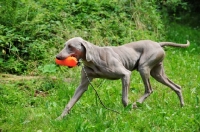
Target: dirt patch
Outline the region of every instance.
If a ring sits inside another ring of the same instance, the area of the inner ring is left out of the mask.
[[[9,74],[0,74],[0,81],[15,81],[24,80],[28,80],[41,78],[43,77],[37,76],[21,76]]]
[[[1,74],[0,72],[0,81],[21,81],[25,80],[38,79],[47,79],[45,77],[41,76],[22,76],[10,74]],[[63,81],[66,82],[70,82],[74,79],[70,78],[63,78]],[[55,76],[51,76],[49,77],[48,78],[48,79],[55,80],[57,80],[57,77]]]

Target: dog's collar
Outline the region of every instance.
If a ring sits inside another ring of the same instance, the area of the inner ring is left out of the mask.
[[[78,58],[77,66],[78,66],[82,65],[80,64],[83,63],[83,62],[81,58],[79,60]]]

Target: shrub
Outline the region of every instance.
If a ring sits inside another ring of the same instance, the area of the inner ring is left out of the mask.
[[[60,49],[63,42],[68,39],[75,36],[80,36],[98,45],[120,45],[134,40],[145,39],[151,39],[158,40],[163,39],[163,26],[156,4],[156,0],[151,0],[143,2],[141,0],[129,1],[121,1],[97,0],[76,0],[78,1],[70,0],[69,1],[63,0],[58,1],[42,0],[37,1],[27,0],[28,1],[20,0],[17,1],[11,0],[0,1],[0,13],[4,15],[0,16],[0,68],[0,72],[7,72],[20,74],[29,70],[30,67],[36,69],[40,64],[40,67],[46,63],[53,63],[53,58],[58,50]],[[33,62],[37,62],[34,67],[29,65]]]

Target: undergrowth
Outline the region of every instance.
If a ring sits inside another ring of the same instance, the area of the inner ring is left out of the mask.
[[[162,40],[163,24],[160,18],[160,14],[157,10],[156,1],[150,0],[152,2],[142,2],[139,0],[133,1],[119,1],[97,0],[86,1],[84,0],[77,1],[69,0],[70,1],[62,0],[58,1],[42,0],[37,1],[29,0],[26,1],[22,0],[14,1],[16,0],[6,0],[0,2],[0,13],[5,15],[0,15],[0,72],[4,72],[16,74],[29,73],[33,69],[35,70],[35,74],[37,74],[37,67],[45,64],[53,59],[58,51],[67,39],[77,36],[80,36],[87,40],[99,45],[120,45],[134,40],[145,39]]]
[[[126,132],[150,132],[169,132],[173,131],[180,132],[196,132],[200,131],[200,77],[200,51],[199,28],[184,25],[171,22],[168,23],[161,21],[157,6],[155,6],[156,1],[141,2],[140,0],[132,1],[123,1],[93,0],[89,1],[81,0],[76,1],[72,0],[58,0],[46,1],[43,0],[35,1],[30,0],[24,1],[5,0],[0,2],[0,12],[5,15],[0,15],[0,72],[18,74],[22,74],[25,76],[13,76],[14,79],[10,79],[4,74],[0,74],[0,131],[19,132],[23,131],[52,132],[74,131],[83,132],[89,131]],[[181,85],[185,102],[185,106],[181,109],[177,95],[169,88],[159,83],[151,77],[151,83],[154,91],[140,107],[136,109],[131,109],[131,104],[139,98],[144,92],[144,86],[141,78],[136,70],[132,73],[129,94],[129,103],[128,107],[124,108],[121,102],[121,80],[114,81],[98,79],[94,79],[92,82],[106,106],[120,112],[119,114],[104,109],[97,98],[93,90],[89,85],[89,88],[75,105],[67,117],[60,121],[54,120],[59,116],[66,105],[73,95],[76,88],[80,82],[80,73],[81,67],[71,68],[57,66],[54,61],[56,53],[63,47],[63,43],[68,39],[75,36],[80,36],[93,43],[100,46],[113,45],[117,46],[131,41],[143,39],[151,39],[157,41],[171,41],[185,44],[187,39],[191,43],[190,47],[184,49],[168,47],[165,48],[166,54],[164,61],[164,65],[167,76],[174,82]],[[25,75],[34,75],[34,77],[29,78]],[[181,0],[175,0],[176,4]]]
[[[139,98],[144,93],[144,88],[142,80],[136,71],[132,73],[131,82],[129,93],[129,103],[128,107],[124,108],[121,102],[121,81],[119,80],[115,81],[96,79],[92,82],[96,88],[102,100],[107,107],[117,110],[120,114],[104,109],[95,95],[95,93],[91,87],[85,93],[72,109],[68,116],[59,122],[54,119],[59,116],[67,103],[73,95],[76,87],[79,85],[81,67],[69,69],[65,67],[54,67],[55,72],[46,72],[46,69],[41,69],[43,77],[38,79],[15,81],[8,81],[0,79],[0,106],[0,131],[50,131],[54,132],[61,131],[78,131],[82,132],[89,131],[114,131],[119,132],[136,131],[171,132],[169,131],[186,132],[200,131],[200,101],[200,86],[199,82],[200,64],[199,60],[200,58],[199,52],[200,52],[198,37],[194,36],[200,33],[189,27],[183,27],[177,24],[173,24],[167,27],[169,32],[168,39],[184,43],[186,39],[189,39],[191,43],[190,47],[185,49],[173,48],[165,48],[166,52],[166,57],[164,61],[164,65],[167,76],[173,81],[178,84],[181,85],[185,102],[185,106],[181,109],[178,98],[174,91],[151,78],[151,83],[154,90],[153,94],[137,109],[131,109],[131,104]],[[189,32],[184,32],[186,30]]]

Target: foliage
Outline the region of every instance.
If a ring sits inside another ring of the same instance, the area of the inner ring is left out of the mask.
[[[173,48],[166,48],[166,57],[164,61],[165,70],[169,78],[173,80],[177,84],[181,85],[185,102],[185,106],[181,108],[177,97],[174,91],[151,78],[151,82],[154,92],[147,100],[136,109],[131,109],[130,106],[136,100],[144,93],[144,87],[142,81],[137,72],[133,72],[131,79],[129,94],[129,107],[123,108],[121,101],[121,81],[119,80],[111,81],[107,80],[102,83],[102,79],[95,79],[92,83],[96,88],[102,100],[107,107],[117,110],[120,114],[104,109],[96,98],[95,93],[91,87],[87,90],[81,98],[75,105],[67,117],[60,121],[56,121],[55,118],[60,115],[66,104],[70,99],[79,83],[81,67],[72,68],[69,70],[63,66],[56,72],[50,70],[55,66],[53,65],[47,65],[40,69],[43,72],[47,72],[49,68],[51,74],[48,76],[30,80],[20,80],[12,81],[4,80],[4,76],[0,76],[0,131],[36,131],[41,132],[50,131],[54,132],[61,131],[78,131],[82,132],[89,131],[107,131],[124,132],[131,131],[138,132],[142,131],[165,132],[169,132],[174,131],[178,132],[189,131],[200,131],[200,94],[199,76],[200,70],[200,58],[198,45],[199,41],[195,41],[200,32],[198,32],[194,29],[189,27],[184,27],[174,24],[166,27],[167,31],[168,39],[184,43],[183,40],[187,39],[191,40],[191,46],[185,49]],[[98,88],[97,88],[100,84],[102,85]]]
[[[0,3],[0,22],[0,72],[21,73],[34,75],[39,74],[36,78],[28,80],[26,76],[19,79],[15,76],[10,80],[0,73],[0,131],[35,131],[39,132],[52,131],[107,131],[126,132],[131,131],[138,132],[142,131],[165,132],[200,131],[200,87],[199,83],[200,63],[200,50],[199,29],[171,22],[167,25],[163,26],[157,7],[159,1],[151,0],[143,2],[140,0],[131,1],[85,0],[39,0],[35,1],[31,0],[1,0]],[[80,36],[98,45],[120,45],[127,42],[140,39],[167,40],[181,43],[185,43],[187,38],[191,43],[191,47],[184,49],[166,47],[166,57],[164,61],[165,70],[169,78],[182,87],[183,94],[186,106],[180,109],[178,98],[172,90],[162,85],[151,78],[151,82],[154,92],[138,109],[131,109],[131,104],[139,98],[144,91],[142,80],[136,72],[132,73],[129,95],[129,106],[124,109],[121,103],[121,81],[103,81],[97,78],[92,82],[95,87],[101,85],[97,90],[105,105],[120,112],[122,114],[117,114],[107,110],[102,107],[96,97],[94,92],[90,87],[73,108],[68,116],[61,121],[56,121],[55,118],[60,115],[66,104],[70,99],[79,83],[80,77],[80,67],[73,68],[69,69],[65,67],[57,67],[54,63],[54,55],[62,48],[62,44],[65,40],[75,36]],[[172,2],[179,3],[179,0],[166,0]]]
[[[59,45],[68,39],[75,36],[80,36],[98,45],[120,45],[134,40],[145,39],[153,39],[155,40],[162,39],[163,25],[154,0],[150,0],[146,2],[141,2],[141,0],[131,1],[123,1],[93,0],[89,1],[85,0],[70,1],[62,0],[59,1],[55,0],[41,0],[37,1],[29,0],[5,0],[0,2],[0,13],[5,15],[0,15],[0,58],[1,56],[0,65],[0,71],[3,72],[16,73],[20,74],[26,72],[30,72],[30,68],[34,68],[30,64],[35,61],[35,69],[40,65],[45,65],[46,62],[53,62],[52,59],[61,46]]]
[[[190,7],[188,6],[188,2],[186,2],[183,0],[160,0],[162,1],[157,1],[159,6],[157,6],[161,9],[163,18],[168,19],[171,17],[172,18],[179,16],[180,13],[185,12],[190,10]]]
[[[200,1],[192,0],[160,0],[158,1],[157,2],[158,8],[161,13],[162,18],[164,23],[164,25],[169,25],[172,21],[178,23],[182,25],[188,25],[195,28],[199,28],[200,16],[198,15],[200,12]]]

